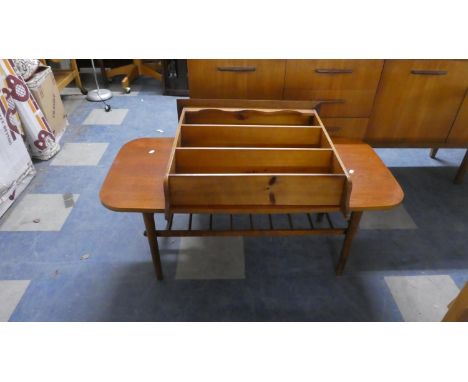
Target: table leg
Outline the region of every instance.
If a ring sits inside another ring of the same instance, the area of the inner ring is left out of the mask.
[[[430,152],[430,156],[432,159],[436,159],[437,151],[438,153],[439,148],[432,148]]]
[[[351,212],[351,216],[346,230],[345,237],[340,257],[335,271],[337,275],[342,275],[346,264],[347,259],[349,256],[352,241],[354,237],[357,232],[359,225],[363,212],[361,211]]]
[[[463,180],[464,175],[468,168],[468,150],[467,148],[464,158],[461,163],[455,178],[454,181],[455,184],[461,184]]]
[[[155,232],[156,229],[155,224],[154,213],[143,213],[143,217],[146,229],[147,236],[150,248],[153,263],[156,275],[158,280],[162,280],[163,278],[162,269],[157,239]]]

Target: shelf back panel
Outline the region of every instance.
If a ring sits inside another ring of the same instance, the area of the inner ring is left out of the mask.
[[[249,109],[189,109],[185,114],[184,123],[195,124],[254,124],[277,125],[296,125],[311,126],[318,123],[314,111],[288,110]]]

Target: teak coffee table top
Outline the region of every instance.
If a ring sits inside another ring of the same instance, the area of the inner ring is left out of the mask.
[[[165,212],[165,199],[163,185],[166,174],[169,157],[173,142],[173,138],[141,138],[129,142],[122,147],[115,159],[101,188],[100,197],[102,204],[111,210],[125,212]],[[403,200],[404,194],[398,183],[386,166],[370,146],[361,142],[345,140],[334,140],[335,146],[346,168],[352,170],[350,175],[353,183],[350,200],[350,211],[357,211],[387,209],[397,206]],[[261,208],[257,212],[262,213]]]

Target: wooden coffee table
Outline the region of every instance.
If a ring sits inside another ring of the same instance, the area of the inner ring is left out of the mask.
[[[109,209],[118,212],[135,212],[142,213],[157,279],[163,278],[157,237],[210,236],[277,236],[317,234],[322,235],[344,235],[344,241],[339,260],[336,267],[336,275],[342,274],[350,251],[352,241],[357,231],[363,211],[390,209],[400,204],[404,196],[402,189],[389,170],[370,146],[359,141],[343,140],[333,140],[333,147],[343,166],[352,186],[346,202],[341,205],[329,205],[325,206],[313,205],[313,197],[310,205],[296,205],[294,201],[287,205],[276,205],[275,200],[263,202],[262,198],[251,199],[260,201],[259,205],[242,206],[242,205],[221,206],[217,204],[185,207],[168,203],[167,181],[169,164],[174,155],[174,138],[141,138],[125,144],[117,155],[101,188],[100,197],[102,204]],[[192,229],[192,218],[195,213],[209,214],[209,226],[205,229]],[[250,218],[250,228],[237,228],[233,223],[232,214],[248,214]],[[229,228],[218,229],[214,224],[214,214],[227,214],[231,216]],[[275,228],[271,218],[271,214],[287,214],[289,223],[288,228]],[[268,228],[254,227],[252,216],[258,214],[268,215],[270,224]],[[173,229],[173,213],[183,213],[186,218],[186,229]],[[344,212],[346,226],[337,227],[328,215],[332,212]],[[294,226],[292,214],[303,214],[309,223],[307,228]],[[167,221],[166,228],[156,229],[154,215],[158,213],[165,214]],[[326,229],[315,221],[324,219],[327,225]],[[219,106],[219,101],[212,105],[209,101],[204,101],[208,107]],[[280,200],[288,200],[288,194],[279,194]],[[194,103],[196,107],[201,106],[199,101]],[[278,101],[273,101],[274,107],[278,106]],[[190,194],[191,201],[197,200]],[[311,214],[317,214],[315,220]],[[191,100],[184,100],[185,105]],[[238,199],[238,194],[232,194]]]

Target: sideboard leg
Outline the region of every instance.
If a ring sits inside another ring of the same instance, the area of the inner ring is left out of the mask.
[[[430,156],[432,159],[436,159],[437,151],[438,153],[439,148],[432,148],[430,152]]]
[[[463,180],[465,172],[467,171],[468,167],[468,150],[467,148],[464,158],[461,163],[455,178],[454,181],[455,184],[461,184]]]
[[[158,244],[157,239],[155,232],[156,229],[155,224],[154,213],[143,213],[143,217],[146,229],[147,236],[155,272],[158,280],[162,280],[163,278],[162,267],[160,257]]]
[[[359,225],[363,212],[361,211],[356,211],[351,213],[351,216],[346,230],[345,237],[340,257],[335,270],[337,276],[342,275],[350,252],[352,241],[358,229]]]

